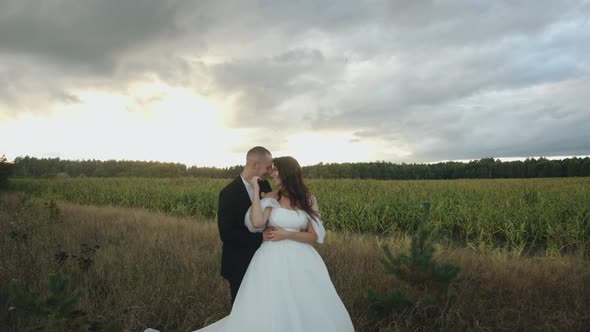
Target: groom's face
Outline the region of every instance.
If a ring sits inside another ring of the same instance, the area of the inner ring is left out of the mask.
[[[256,167],[256,175],[263,178],[271,174],[272,173],[272,169],[273,161],[272,156],[268,155],[267,156],[264,161],[257,162]]]

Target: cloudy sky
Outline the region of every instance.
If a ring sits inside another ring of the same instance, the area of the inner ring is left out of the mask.
[[[170,161],[202,166],[224,166],[242,164],[246,150],[255,145],[267,146],[275,156],[292,155],[304,164],[385,160],[395,162],[427,162],[470,159],[590,155],[590,1],[544,0],[518,1],[415,1],[411,0],[363,1],[263,0],[259,1],[125,0],[0,0],[0,153],[11,159],[24,155],[70,159],[113,159]]]

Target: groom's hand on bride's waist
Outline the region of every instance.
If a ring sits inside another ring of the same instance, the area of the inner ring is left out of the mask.
[[[263,232],[263,241],[267,241],[272,240],[270,237],[270,232],[279,229],[276,227],[267,227]]]

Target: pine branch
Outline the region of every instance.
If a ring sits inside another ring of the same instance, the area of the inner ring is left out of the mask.
[[[408,296],[398,289],[394,289],[384,295],[371,289],[368,293],[368,298],[372,308],[381,314],[395,310],[404,310],[419,303],[426,303],[442,305],[453,298],[449,290],[450,285],[455,282],[460,271],[460,267],[449,264],[438,265],[434,260],[434,234],[428,222],[430,211],[430,203],[423,204],[423,213],[416,232],[412,237],[409,256],[403,253],[394,256],[386,245],[382,247],[384,255],[380,260],[386,273],[394,276],[408,285],[409,291]]]

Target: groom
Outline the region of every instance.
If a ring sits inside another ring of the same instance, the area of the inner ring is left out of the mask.
[[[246,157],[246,165],[240,175],[220,191],[218,206],[218,226],[221,239],[223,243],[221,263],[221,275],[229,282],[232,306],[241,283],[252,257],[261,244],[264,236],[266,240],[267,233],[250,233],[244,223],[244,217],[252,202],[253,189],[249,182],[253,176],[263,177],[271,174],[273,162],[272,155],[266,148],[258,146],[249,150]],[[260,195],[272,191],[268,180],[260,181]]]

